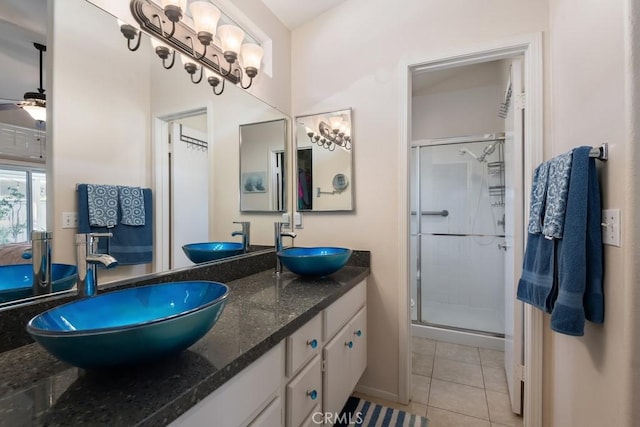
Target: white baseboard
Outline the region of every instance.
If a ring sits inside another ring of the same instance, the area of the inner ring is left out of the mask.
[[[412,336],[424,338],[456,344],[471,346],[494,350],[504,350],[504,339],[502,338],[483,335],[466,332],[433,327],[431,326],[412,324],[411,329]]]
[[[366,395],[383,399],[393,402],[397,402],[399,401],[397,393],[391,393],[386,391],[371,387],[358,384],[355,389],[356,392],[361,393]]]

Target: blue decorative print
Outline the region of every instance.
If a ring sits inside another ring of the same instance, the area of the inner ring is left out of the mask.
[[[91,226],[108,227],[113,227],[117,224],[118,202],[118,192],[116,186],[108,185],[99,185],[87,184],[87,196],[89,216],[89,221]]]
[[[547,190],[547,185],[549,166],[549,162],[544,162],[535,169],[534,174],[531,193],[530,208],[530,213],[528,227],[528,232],[532,234],[539,234],[542,230],[543,217],[542,216],[545,211],[545,202]]]
[[[136,187],[118,186],[122,214],[121,223],[125,225],[136,226],[145,226],[145,211],[143,193],[142,188]]]
[[[562,238],[565,219],[566,208],[570,174],[571,174],[572,156],[573,150],[556,157],[549,161],[549,166],[546,204],[542,232],[546,237],[555,238]]]

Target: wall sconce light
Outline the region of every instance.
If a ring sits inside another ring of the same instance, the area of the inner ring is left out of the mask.
[[[306,127],[306,132],[311,142],[331,151],[335,151],[336,145],[348,151],[352,148],[350,133],[350,128],[349,123],[340,116],[332,116],[328,118],[329,124],[321,120],[318,125],[318,133],[314,132],[311,128]]]
[[[189,8],[193,21],[194,28],[189,27],[182,18],[186,7],[187,0],[162,0],[162,7],[149,0],[131,0],[130,5],[132,14],[140,26],[140,30],[132,25],[119,21],[121,32],[127,40],[129,50],[134,51],[139,48],[142,29],[150,35],[155,52],[162,61],[164,68],[169,69],[174,65],[176,50],[180,54],[184,67],[194,84],[199,84],[206,72],[208,83],[212,86],[214,94],[219,95],[224,91],[225,80],[238,84],[244,89],[248,89],[259,72],[263,54],[263,48],[254,43],[243,43],[246,33],[237,26],[228,24],[217,26],[222,14],[218,8],[208,1],[193,1]],[[162,28],[166,18],[171,24],[171,29],[168,33]],[[217,34],[220,47],[214,41]],[[244,83],[244,75],[248,76],[248,83]],[[222,65],[221,56],[228,66]],[[138,37],[136,44],[132,46],[136,37]]]

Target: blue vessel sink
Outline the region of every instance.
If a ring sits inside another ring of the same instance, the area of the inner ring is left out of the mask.
[[[187,257],[196,264],[215,260],[227,257],[239,255],[244,253],[244,248],[242,243],[230,242],[203,242],[201,243],[193,243],[184,245],[182,248]]]
[[[29,297],[33,295],[32,287],[33,277],[33,268],[31,264],[14,264],[8,265],[0,266],[0,303]],[[52,288],[53,292],[68,290],[73,287],[77,280],[77,268],[75,265],[61,264],[54,263],[51,270],[52,276]]]
[[[284,249],[276,254],[284,266],[292,272],[301,276],[325,276],[333,273],[343,268],[349,259],[352,253],[350,249],[335,247],[295,247]]]
[[[27,331],[36,341],[57,358],[72,365],[87,369],[96,369],[133,364],[164,357],[188,348],[206,334],[218,320],[226,303],[229,290],[227,286],[218,282],[200,281],[186,281],[151,285],[111,292],[61,305],[36,316],[28,322]]]

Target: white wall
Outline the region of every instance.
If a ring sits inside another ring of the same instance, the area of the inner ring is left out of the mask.
[[[550,6],[552,134],[554,138],[546,146],[545,157],[551,157],[579,145],[597,145],[606,141],[610,143],[610,161],[598,164],[604,208],[621,208],[624,222],[622,248],[605,246],[605,323],[601,326],[587,322],[584,337],[572,337],[551,332],[548,327],[549,319],[546,315],[545,333],[544,426],[608,425],[613,426],[637,426],[640,421],[638,414],[638,395],[632,392],[634,374],[636,391],[638,382],[638,356],[633,347],[638,335],[637,300],[637,281],[632,280],[635,244],[627,233],[637,230],[637,207],[629,203],[636,191],[631,173],[638,144],[629,132],[629,121],[637,111],[628,107],[629,83],[637,79],[630,68],[627,56],[630,40],[625,40],[625,31],[631,19],[625,12],[630,1],[623,0],[578,2],[569,0],[550,0]]]
[[[412,100],[412,134],[413,140],[494,133],[502,131],[504,127],[503,120],[498,117],[499,106],[502,101],[504,90],[504,84],[501,74],[502,64],[500,60],[453,69],[435,71],[414,76],[412,82],[414,89]],[[431,81],[428,86],[421,88],[421,80]]]
[[[372,274],[368,283],[368,319],[370,330],[368,345],[369,363],[360,386],[393,399],[398,394],[398,332],[399,328],[398,297],[400,287],[407,286],[399,277],[399,264],[406,262],[397,255],[399,248],[397,205],[401,196],[398,192],[398,165],[400,131],[401,63],[428,59],[454,50],[467,49],[515,35],[547,30],[548,17],[547,2],[532,0],[514,2],[499,0],[479,2],[473,0],[425,2],[421,0],[407,0],[399,7],[389,10],[390,4],[381,0],[349,0],[292,32],[292,87],[294,116],[352,107],[354,128],[356,211],[350,214],[305,214],[304,225],[296,240],[297,245],[331,244],[372,251]]]

